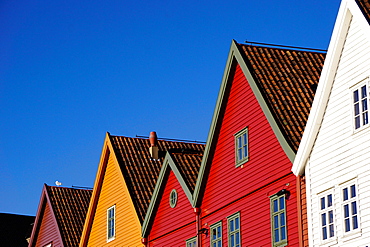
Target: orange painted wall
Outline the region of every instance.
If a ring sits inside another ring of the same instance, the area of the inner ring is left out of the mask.
[[[109,246],[143,246],[141,243],[141,225],[137,216],[121,172],[119,167],[115,162],[112,152],[109,157],[99,198],[87,246],[95,247],[100,246],[108,247]],[[116,234],[115,239],[107,243],[107,209],[116,204]]]

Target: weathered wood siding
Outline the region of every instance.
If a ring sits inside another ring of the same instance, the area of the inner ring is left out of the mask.
[[[171,169],[167,182],[163,185],[165,186],[153,223],[150,234],[148,238],[150,246],[185,246],[185,240],[195,236],[196,234],[195,214],[193,213],[193,209],[188,199],[176,177]],[[178,200],[176,206],[171,209],[169,201],[170,193],[174,188],[178,194]]]
[[[296,188],[296,178],[290,171],[292,165],[282,148],[262,110],[239,65],[236,65],[235,73],[230,76],[232,83],[228,93],[224,95],[227,101],[224,111],[220,116],[222,122],[216,134],[216,146],[212,158],[210,172],[201,206],[202,210],[202,223],[209,225],[221,220],[225,222],[223,234],[227,234],[226,217],[240,210],[242,225],[242,246],[265,246],[271,244],[270,209],[270,200],[268,196],[273,194],[284,188],[291,192],[291,198],[287,201],[289,209],[287,213],[288,231],[288,242],[290,246],[298,246],[298,228]],[[234,134],[248,126],[249,142],[249,161],[242,167],[235,168],[235,153]],[[223,245],[227,246],[227,235],[224,235]],[[209,243],[209,239],[205,238],[205,246]]]
[[[50,205],[45,202],[43,215],[41,215],[42,222],[41,223],[40,228],[36,237],[35,245],[33,245],[37,247],[41,246],[44,246],[52,242],[54,247],[55,246],[64,246],[59,234],[58,235],[59,231],[57,224],[54,217],[53,217]]]
[[[112,154],[110,154],[106,168],[103,182],[92,226],[88,243],[88,246],[94,247],[101,246],[142,246],[141,241],[141,226],[133,206],[119,167],[115,162]],[[107,209],[116,204],[116,235],[114,240],[107,243]]]
[[[365,246],[369,244],[370,234],[370,168],[369,164],[370,156],[370,127],[354,133],[352,111],[353,105],[351,100],[352,94],[351,86],[355,85],[369,76],[370,66],[370,45],[365,36],[364,30],[360,28],[357,19],[353,17],[348,32],[337,70],[332,89],[322,123],[321,127],[306,167],[306,176],[309,172],[310,194],[309,202],[311,205],[311,211],[309,214],[314,246],[320,246],[320,242],[319,205],[319,193],[332,188],[334,192],[336,239],[336,243],[331,243],[330,246]],[[340,184],[352,179],[357,179],[358,185],[359,206],[360,210],[359,215],[359,219],[361,231],[361,236],[357,237],[344,237],[341,203],[341,193]]]

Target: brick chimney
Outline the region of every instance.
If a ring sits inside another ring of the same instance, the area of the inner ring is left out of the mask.
[[[157,160],[159,158],[158,155],[158,145],[156,132],[152,131],[154,132],[150,132],[149,141],[150,139],[150,143],[151,147],[150,145],[149,150],[152,160],[153,159]]]

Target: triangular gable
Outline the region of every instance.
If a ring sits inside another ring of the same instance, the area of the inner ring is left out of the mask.
[[[292,170],[295,175],[304,175],[306,162],[311,152],[320,128],[327,105],[338,66],[347,35],[352,18],[356,18],[360,28],[364,30],[364,38],[370,42],[370,28],[367,15],[366,18],[355,0],[343,0],[341,3],[331,38],[327,55],[319,82],[316,94],[313,102],[312,107],[307,123],[298,151],[292,167]],[[366,0],[357,0],[361,7],[361,8],[370,6]],[[369,8],[366,12],[369,13]]]
[[[53,210],[52,209],[51,203],[46,189],[47,184],[44,184],[39,205],[38,208],[35,221],[32,232],[29,244],[30,247],[36,246],[37,241],[39,236],[42,224],[45,223],[45,220],[48,220],[49,225],[51,225],[55,227],[54,231],[50,231],[55,235],[54,244],[64,244],[62,238],[59,227],[58,226],[57,220]],[[47,218],[47,219],[43,216],[45,216],[45,212],[47,207],[50,209],[49,214],[50,212],[50,217]],[[51,230],[53,229],[48,229]]]
[[[193,206],[197,206],[200,202],[200,194],[204,185],[207,175],[207,166],[209,166],[209,156],[216,144],[215,137],[222,120],[220,116],[222,115],[227,99],[225,96],[227,89],[231,82],[229,78],[235,64],[239,65],[253,92],[276,137],[289,160],[293,162],[298,145],[305,123],[305,119],[296,118],[298,120],[284,119],[285,116],[288,116],[292,109],[286,109],[288,113],[282,112],[274,111],[277,104],[284,105],[289,105],[289,100],[293,101],[299,107],[300,103],[299,100],[289,95],[278,95],[275,100],[265,96],[270,94],[275,95],[275,92],[270,92],[276,88],[283,87],[282,85],[287,82],[280,79],[287,78],[288,82],[293,83],[297,88],[303,83],[306,88],[306,81],[302,80],[302,75],[290,75],[288,71],[283,71],[286,75],[277,75],[275,71],[280,69],[272,68],[275,64],[270,64],[270,60],[274,59],[279,62],[279,58],[287,64],[277,64],[283,68],[290,68],[293,74],[295,66],[299,67],[297,70],[301,72],[309,73],[311,62],[317,60],[319,61],[314,69],[316,77],[304,79],[311,83],[311,86],[315,86],[318,80],[325,54],[312,52],[275,49],[275,55],[278,57],[262,57],[271,55],[247,53],[249,50],[233,41],[230,50],[219,93],[207,141],[205,153],[202,162],[194,194],[194,202]],[[267,72],[276,77],[275,85],[271,89],[262,87],[261,84],[265,83],[269,83],[269,78],[258,77],[265,72]],[[285,128],[285,126],[294,125],[294,121],[301,121],[300,130],[295,131]],[[307,55],[307,62],[300,64],[292,64],[294,59],[300,59],[301,54],[303,56]],[[311,102],[302,102],[301,104],[308,115]],[[313,96],[312,89],[302,88],[297,89],[305,91],[311,90],[310,97],[303,98],[305,101],[312,100]],[[280,58],[278,53],[285,53]],[[259,67],[266,71],[259,72]],[[261,60],[261,64],[256,64],[258,60]],[[295,58],[290,54],[295,52]],[[263,48],[259,47],[259,49],[271,49],[269,48]],[[248,54],[252,56],[247,58]],[[297,78],[289,78],[295,76]]]
[[[106,170],[108,163],[108,159],[112,156],[114,160],[114,165],[116,170],[119,171],[119,179],[124,187],[122,188],[117,188],[118,190],[124,192],[125,190],[128,194],[128,189],[126,185],[125,180],[122,173],[113,147],[111,141],[110,135],[111,134],[107,133],[104,143],[102,152],[94,185],[93,193],[91,197],[90,203],[85,222],[80,242],[80,246],[87,246],[91,232],[95,215],[98,205],[101,194],[103,184]],[[130,198],[129,202],[131,210],[135,214],[128,216],[132,220],[140,224],[139,218],[132,200]],[[127,193],[126,195],[130,197]],[[105,239],[105,236],[102,237]],[[141,236],[137,236],[138,238]]]
[[[175,175],[189,201],[191,206],[193,202],[192,192],[194,191],[196,176],[193,175],[198,173],[202,155],[180,154],[173,153],[167,152],[162,166],[156,186],[154,190],[142,228],[142,237],[145,238],[149,233],[152,221],[154,220],[156,210],[161,199],[163,190],[171,170]]]

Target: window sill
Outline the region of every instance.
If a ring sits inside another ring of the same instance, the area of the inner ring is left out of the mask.
[[[362,232],[361,230],[357,230],[357,231],[346,233],[347,234],[343,235],[342,239],[344,243],[345,242],[352,240],[361,236],[362,236]]]

